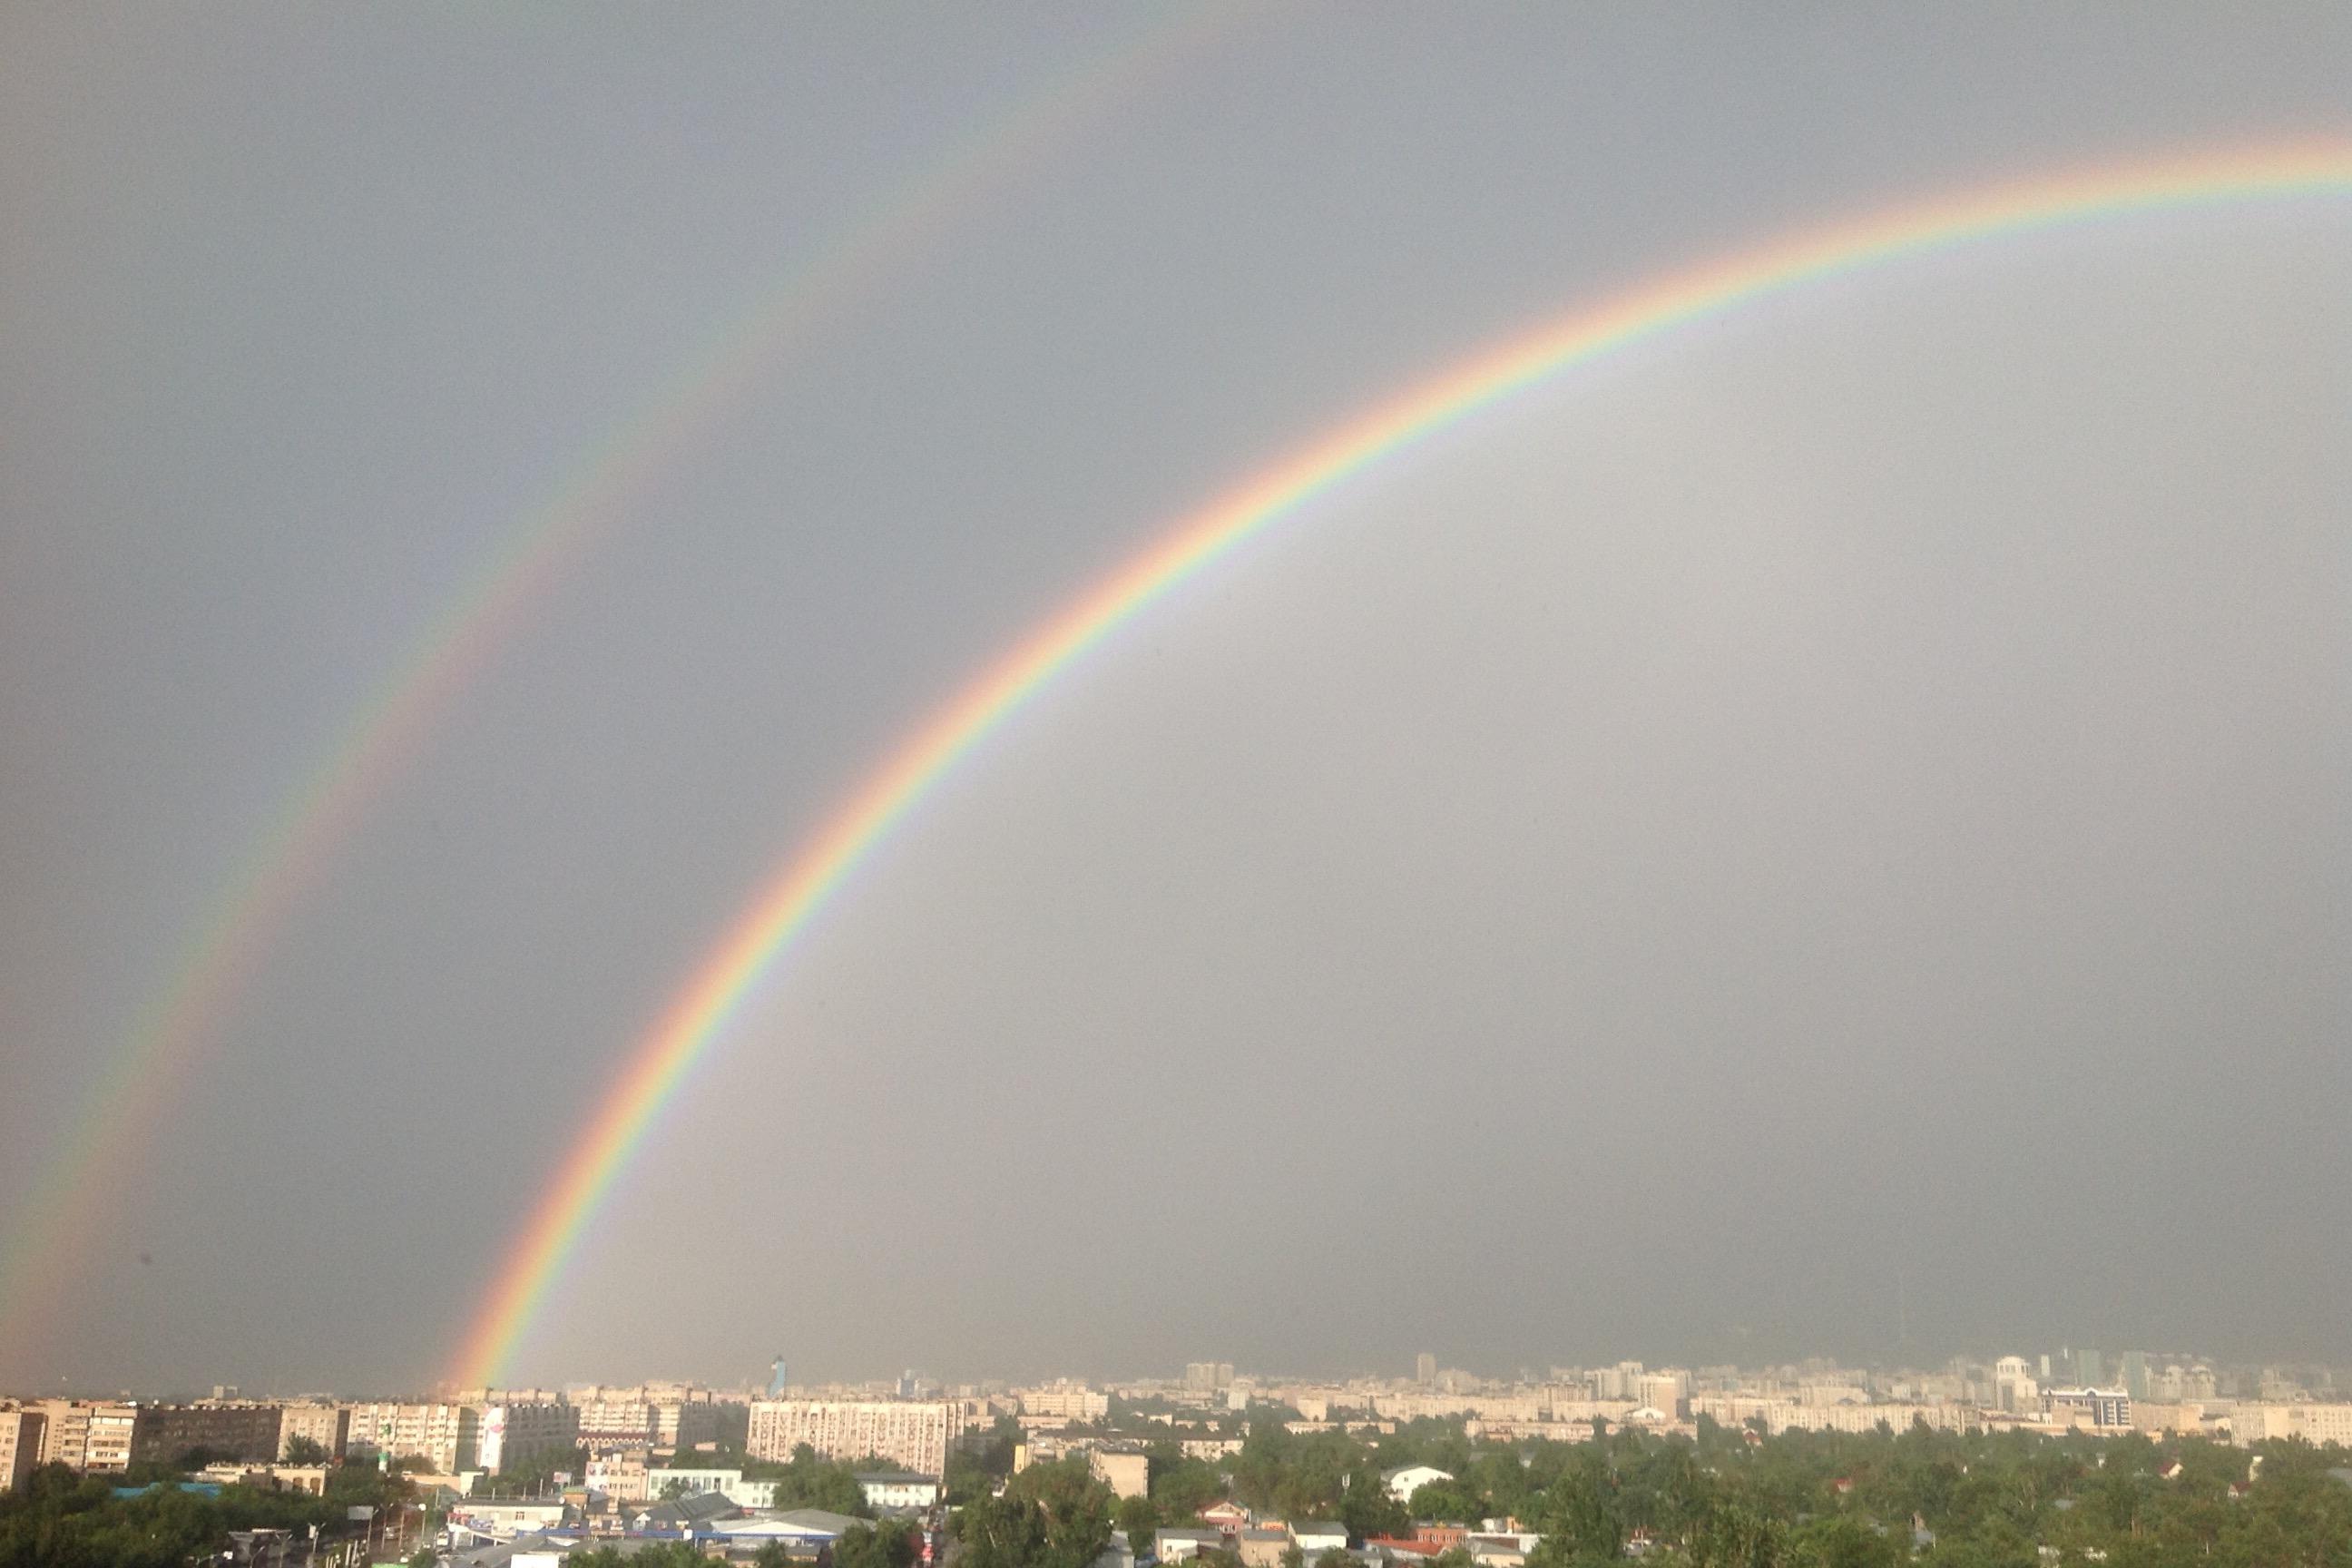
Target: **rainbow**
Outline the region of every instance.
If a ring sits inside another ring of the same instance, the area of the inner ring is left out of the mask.
[[[193,1063],[218,1042],[231,1006],[305,898],[324,882],[337,849],[422,748],[425,734],[573,559],[629,512],[657,475],[675,468],[771,370],[782,351],[873,298],[893,274],[944,239],[955,222],[1037,166],[1046,153],[1198,49],[1241,13],[1200,6],[1187,9],[1088,59],[1045,91],[1014,105],[938,162],[876,200],[697,352],[457,584],[313,767],[284,798],[99,1078],[86,1090],[66,1133],[16,1209],[0,1260],[0,1345],[22,1346],[31,1339],[37,1308],[56,1308],[75,1282],[77,1251],[110,1230],[102,1221],[107,1199],[129,1174],[136,1150]]]
[[[1260,531],[1402,450],[1559,374],[1687,325],[1801,287],[1937,250],[2063,226],[2193,207],[2352,193],[2352,143],[2327,142],[2262,148],[2001,184],[1796,234],[1661,279],[1523,333],[1357,416],[1178,521],[1157,542],[1023,637],[910,734],[756,895],[643,1038],[539,1199],[481,1306],[465,1343],[456,1381],[467,1387],[495,1384],[611,1188],[681,1084],[762,979],[876,847],[955,765],[1086,652]]]

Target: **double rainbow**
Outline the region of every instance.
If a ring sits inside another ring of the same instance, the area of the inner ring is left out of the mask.
[[[1402,450],[1552,376],[1687,325],[1811,284],[1927,253],[2051,228],[2194,207],[2352,195],[2352,144],[2331,142],[2261,148],[2000,184],[1794,235],[1659,280],[1525,332],[1362,414],[1176,523],[1160,542],[1022,638],[905,740],[755,897],[644,1037],[530,1214],[478,1313],[460,1357],[459,1384],[487,1386],[499,1379],[605,1197],[684,1080],[765,976],[880,841],[971,751],[1080,657],[1244,541]]]

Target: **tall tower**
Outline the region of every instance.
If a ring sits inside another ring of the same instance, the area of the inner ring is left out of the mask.
[[[1436,1360],[1433,1352],[1423,1351],[1416,1356],[1416,1382],[1426,1389],[1434,1384],[1436,1373]]]

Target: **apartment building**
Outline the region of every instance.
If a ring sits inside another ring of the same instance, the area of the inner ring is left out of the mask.
[[[111,1402],[90,1405],[85,1432],[85,1446],[82,1468],[85,1473],[119,1473],[128,1469],[134,1452],[139,1409],[135,1404]]]
[[[573,1396],[572,1403],[577,1414],[577,1441],[595,1455],[656,1447],[661,1423],[654,1403],[634,1391],[610,1391],[591,1389]]]
[[[761,1400],[751,1403],[746,1453],[751,1457],[781,1461],[789,1459],[795,1447],[805,1443],[823,1458],[851,1462],[871,1456],[886,1459],[906,1470],[935,1476],[943,1474],[949,1445],[962,1432],[959,1402],[909,1401]]]
[[[1704,1415],[1728,1428],[1744,1427],[1750,1419],[1760,1420],[1768,1436],[1793,1430],[1868,1433],[1883,1423],[1898,1434],[1919,1423],[1938,1429],[1969,1431],[1983,1425],[1979,1411],[1969,1405],[1898,1404],[1807,1405],[1785,1399],[1738,1394],[1695,1394],[1688,1400],[1692,1420]]]
[[[132,1462],[173,1462],[194,1450],[203,1450],[212,1460],[266,1464],[278,1458],[281,1448],[282,1407],[275,1403],[254,1401],[204,1400],[187,1404],[144,1404],[136,1408],[131,1453]]]
[[[468,1404],[357,1403],[348,1406],[346,1454],[353,1458],[422,1458],[439,1474],[452,1474],[478,1468],[481,1408]]]
[[[2352,1404],[2242,1402],[2237,1405],[2231,1418],[2231,1440],[2240,1446],[2249,1446],[2267,1438],[2300,1438],[2315,1445],[2336,1444],[2352,1446]]]
[[[1081,1384],[1060,1381],[1053,1384],[1017,1391],[1021,1415],[1072,1422],[1088,1422],[1105,1419],[1109,1412],[1109,1394],[1092,1390]]]
[[[279,1448],[277,1457],[283,1460],[297,1439],[306,1438],[317,1444],[330,1460],[341,1458],[344,1454],[349,1419],[349,1409],[333,1404],[315,1401],[299,1401],[283,1405],[279,1431]]]
[[[559,1399],[551,1401],[520,1401],[486,1405],[481,1411],[477,1458],[480,1468],[493,1475],[502,1474],[508,1466],[552,1450],[568,1453],[579,1445],[579,1414],[571,1405]]]
[[[39,1463],[61,1463],[82,1472],[121,1472],[130,1466],[138,1406],[129,1403],[54,1399],[42,1401],[36,1406],[43,1417]]]
[[[14,1490],[23,1485],[40,1460],[45,1415],[37,1409],[11,1406],[0,1409],[0,1491]]]

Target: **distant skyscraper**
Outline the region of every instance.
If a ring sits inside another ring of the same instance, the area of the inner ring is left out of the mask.
[[[2145,1401],[2148,1396],[2148,1379],[2145,1352],[2138,1351],[2127,1351],[2120,1353],[2117,1375],[2125,1390],[2133,1400]]]
[[[1419,1353],[1416,1359],[1416,1382],[1423,1387],[1428,1387],[1434,1383],[1436,1373],[1436,1359],[1433,1353],[1425,1351]]]
[[[2075,1361],[2076,1382],[2082,1386],[2095,1387],[2103,1384],[2105,1378],[2105,1368],[2101,1352],[2086,1348],[2077,1352]]]

